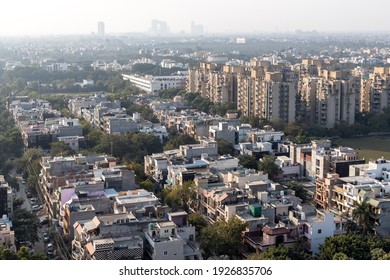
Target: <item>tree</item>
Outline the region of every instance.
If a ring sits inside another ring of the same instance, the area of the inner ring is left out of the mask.
[[[203,251],[204,258],[207,259],[212,256],[217,256],[226,255],[232,258],[237,256],[240,254],[240,250],[242,243],[242,232],[245,230],[246,226],[242,221],[235,217],[228,220],[228,222],[221,220],[219,220],[212,225],[201,230],[200,245]]]
[[[244,168],[253,169],[257,169],[258,165],[258,161],[257,158],[251,155],[241,155],[237,158],[239,159],[239,164],[243,166]]]
[[[0,246],[0,260],[17,260],[18,258],[16,254],[10,249],[8,248],[3,248],[2,250]]]
[[[51,151],[51,155],[52,157],[59,156],[66,156],[70,155],[75,154],[75,151],[73,150],[67,145],[64,142],[60,141],[56,141],[58,142],[54,142],[50,143]]]
[[[18,241],[28,241],[34,244],[39,240],[38,231],[39,225],[39,221],[35,214],[31,213],[27,210],[22,208],[15,211],[13,219],[13,227],[15,232],[15,236]]]
[[[143,181],[147,179],[147,177],[144,171],[144,167],[142,164],[135,162],[131,162],[127,165],[128,167],[128,169],[133,170],[135,174],[136,183],[139,184]]]
[[[188,218],[189,223],[194,226],[195,226],[197,233],[200,234],[203,228],[207,227],[207,221],[203,218],[201,214],[194,212],[196,213],[191,213]]]
[[[324,243],[320,245],[320,258],[326,260],[332,260],[337,253],[341,253],[345,254],[348,258],[358,260],[367,260],[371,259],[370,252],[371,248],[367,237],[363,235],[355,234],[346,234],[344,235],[338,235],[331,237],[326,238]]]
[[[312,256],[306,252],[307,241],[300,239],[293,248],[289,247],[286,247],[282,245],[274,246],[269,247],[268,249],[264,251],[259,253],[255,253],[248,256],[248,260],[301,260],[312,259]]]
[[[20,247],[17,253],[17,258],[20,260],[28,260],[30,257],[30,249],[24,246],[23,246],[21,247]]]
[[[184,209],[182,210],[188,211],[190,203],[195,200],[196,196],[196,192],[194,182],[192,181],[186,181],[181,185],[174,186],[170,188],[164,189],[162,195],[164,202],[170,206],[173,210]]]
[[[19,184],[16,177],[10,177],[6,179],[8,180],[7,181],[10,187],[17,190],[18,192],[19,190]]]
[[[372,232],[373,228],[372,224],[370,221],[370,216],[371,212],[370,208],[370,204],[364,201],[364,202],[355,205],[355,207],[352,213],[352,216],[362,230],[363,233],[366,234]]]
[[[333,257],[333,260],[350,260],[347,255],[341,252],[338,252],[340,253],[336,253]]]
[[[41,253],[31,253],[29,248],[23,246],[19,249],[17,253],[14,253],[11,249],[1,246],[0,247],[0,260],[46,260],[48,259],[46,255]]]
[[[306,190],[302,184],[300,184],[295,181],[291,181],[287,183],[286,182],[286,186],[295,192],[295,196],[299,197],[302,201],[304,203],[310,200],[310,197],[308,191]]]
[[[199,142],[194,139],[194,138],[186,134],[176,134],[178,135],[170,136],[169,139],[164,146],[164,150],[170,150],[179,148],[181,145],[196,144]]]
[[[152,181],[148,178],[147,179],[141,182],[140,183],[140,187],[150,192],[154,192],[154,185]]]
[[[233,144],[232,144],[228,141],[224,139],[220,138],[217,139],[218,149],[218,154],[221,155],[233,155],[234,153],[234,148]]]
[[[386,253],[382,248],[375,248],[370,251],[371,255],[371,259],[374,260],[390,260],[390,253]]]
[[[14,198],[13,201],[13,209],[15,210],[19,208],[23,205],[24,201],[24,199],[22,198]]]
[[[263,172],[268,174],[268,176],[271,180],[275,178],[278,174],[278,168],[276,164],[275,163],[275,158],[272,156],[268,155],[264,157],[263,157],[258,164],[258,169]]]

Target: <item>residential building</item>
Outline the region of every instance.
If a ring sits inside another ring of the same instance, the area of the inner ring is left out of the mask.
[[[233,145],[237,143],[236,131],[235,131],[234,127],[229,127],[227,122],[219,122],[218,126],[210,126],[209,129],[209,138],[215,140],[219,139],[223,139],[229,142]]]
[[[15,234],[12,228],[12,222],[8,217],[6,214],[2,214],[0,220],[0,246],[11,249],[15,254],[16,252],[15,238]]]
[[[1,218],[4,214],[12,218],[13,214],[13,200],[15,196],[12,190],[12,189],[4,179],[4,175],[0,175],[0,216]]]
[[[374,71],[370,74],[368,78],[363,78],[361,81],[360,109],[361,112],[368,112],[376,114],[380,113],[385,108],[390,108],[390,102],[390,67],[374,67]]]
[[[171,213],[169,216],[170,221],[154,223],[150,223],[147,231],[145,231],[145,251],[149,258],[153,260],[188,260],[201,259],[200,249],[199,248],[195,241],[195,227],[188,225],[186,212],[181,212],[179,213]]]
[[[125,258],[142,259],[144,250],[142,237],[139,233],[139,221],[130,213],[124,213],[120,214],[116,214],[96,216],[91,219],[77,221],[74,225],[75,236],[72,242],[72,259],[79,260],[117,260]]]

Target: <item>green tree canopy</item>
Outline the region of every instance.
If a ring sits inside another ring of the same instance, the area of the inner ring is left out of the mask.
[[[237,158],[239,159],[239,164],[246,168],[251,169],[257,169],[258,167],[258,162],[257,158],[251,155],[241,155]]]
[[[179,185],[164,189],[161,194],[164,202],[168,205],[175,211],[181,209],[188,211],[189,209],[189,204],[196,199],[196,193],[195,186],[193,181],[186,181],[181,185]]]
[[[180,145],[196,144],[199,142],[192,137],[186,134],[177,134],[169,137],[169,140],[165,143],[164,148],[164,150],[168,150],[177,149],[181,146]]]
[[[39,225],[39,221],[35,214],[30,212],[27,210],[22,208],[15,211],[13,219],[13,227],[15,232],[15,236],[18,241],[28,241],[34,244],[39,240],[38,231]]]
[[[348,259],[361,260],[366,260],[375,259],[381,257],[387,258],[385,255],[389,253],[390,249],[390,239],[385,238],[381,238],[377,236],[369,236],[360,234],[352,233],[342,235],[338,235],[331,237],[326,238],[325,242],[320,246],[320,259],[331,260],[335,258],[335,256],[340,256],[341,253],[345,255]],[[374,250],[378,248],[383,249],[383,253],[381,250]]]
[[[207,222],[202,216],[202,215],[196,212],[195,213],[191,213],[188,218],[189,223],[194,226],[195,226],[197,233],[200,234],[203,228],[204,228],[207,226]]]
[[[221,155],[233,155],[234,153],[234,148],[233,144],[226,140],[221,138],[219,138],[217,139],[218,147],[218,154]]]
[[[226,255],[232,258],[240,254],[240,249],[242,245],[242,232],[245,230],[246,226],[242,221],[235,217],[228,220],[228,222],[220,220],[216,222],[212,225],[201,230],[200,244],[205,259],[210,258],[208,257]]]
[[[276,164],[275,163],[275,159],[273,156],[267,155],[262,158],[258,164],[258,169],[263,172],[268,174],[268,176],[271,180],[275,178],[278,174],[278,168]]]
[[[355,208],[353,209],[352,216],[353,218],[361,229],[364,234],[367,234],[373,231],[373,226],[370,220],[371,211],[371,207],[370,204],[364,201],[364,202],[355,205]]]

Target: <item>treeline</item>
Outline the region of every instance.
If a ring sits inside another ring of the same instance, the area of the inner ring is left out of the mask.
[[[129,86],[129,82],[124,80],[119,72],[112,71],[94,70],[88,66],[85,70],[73,69],[69,71],[61,72],[49,72],[39,67],[19,67],[12,71],[3,71],[0,77],[0,81],[7,85],[3,87],[4,93],[15,92],[27,92],[35,91],[41,93],[71,93],[84,92],[101,91],[117,93],[125,89]],[[90,85],[86,85],[82,87],[75,83],[80,83],[84,79],[89,80],[93,80],[94,84]]]
[[[84,134],[87,146],[87,152],[92,152],[110,154],[124,162],[135,162],[141,164],[144,162],[144,156],[154,153],[162,152],[163,146],[159,138],[148,134],[135,132],[122,135],[113,135],[105,134],[97,128],[91,126],[91,125],[84,123],[83,126]]]
[[[8,175],[13,166],[12,159],[22,156],[23,152],[23,140],[21,135],[19,131],[15,126],[14,122],[9,113],[3,105],[0,105],[0,159],[0,174]]]
[[[173,74],[179,71],[188,70],[186,69],[176,67],[170,68],[164,68],[159,65],[150,64],[146,63],[147,64],[137,64],[133,65],[132,72],[134,73],[146,75],[164,76],[168,76]]]

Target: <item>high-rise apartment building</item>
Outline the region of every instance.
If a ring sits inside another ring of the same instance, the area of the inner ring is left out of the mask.
[[[167,22],[154,19],[151,23],[151,27],[149,31],[151,34],[152,35],[156,36],[167,35],[169,32],[169,28]]]
[[[102,21],[98,22],[98,36],[104,36],[105,34],[105,26],[104,22],[100,22]]]
[[[374,67],[374,70],[372,74],[370,74],[368,78],[363,78],[361,81],[360,106],[360,112],[380,113],[384,108],[390,107],[390,67]]]
[[[203,35],[204,31],[204,26],[200,24],[195,24],[195,23],[193,20],[191,23],[191,34],[197,36]]]
[[[330,129],[343,121],[351,125],[355,123],[355,113],[360,107],[367,108],[360,111],[372,111],[377,112],[390,105],[390,93],[388,85],[390,68],[375,68],[374,74],[370,75],[371,80],[361,84],[361,77],[348,71],[340,70],[333,60],[326,61],[318,59],[303,59],[301,64],[293,66],[284,62],[271,64],[271,61],[252,60],[244,66],[233,66],[211,63],[200,63],[200,68],[189,68],[189,78],[187,86],[187,91],[200,93],[203,97],[217,103],[236,102],[238,111],[239,109],[243,116],[255,116],[272,121],[279,120],[286,122],[304,122],[310,125],[319,125]]]
[[[323,70],[316,84],[316,95],[315,102],[316,100],[315,113],[315,124],[330,128],[334,127],[337,123],[344,122],[348,123],[350,125],[354,123],[355,119],[355,101],[356,95],[359,90],[359,79],[350,76],[349,72],[343,71],[331,71]]]

